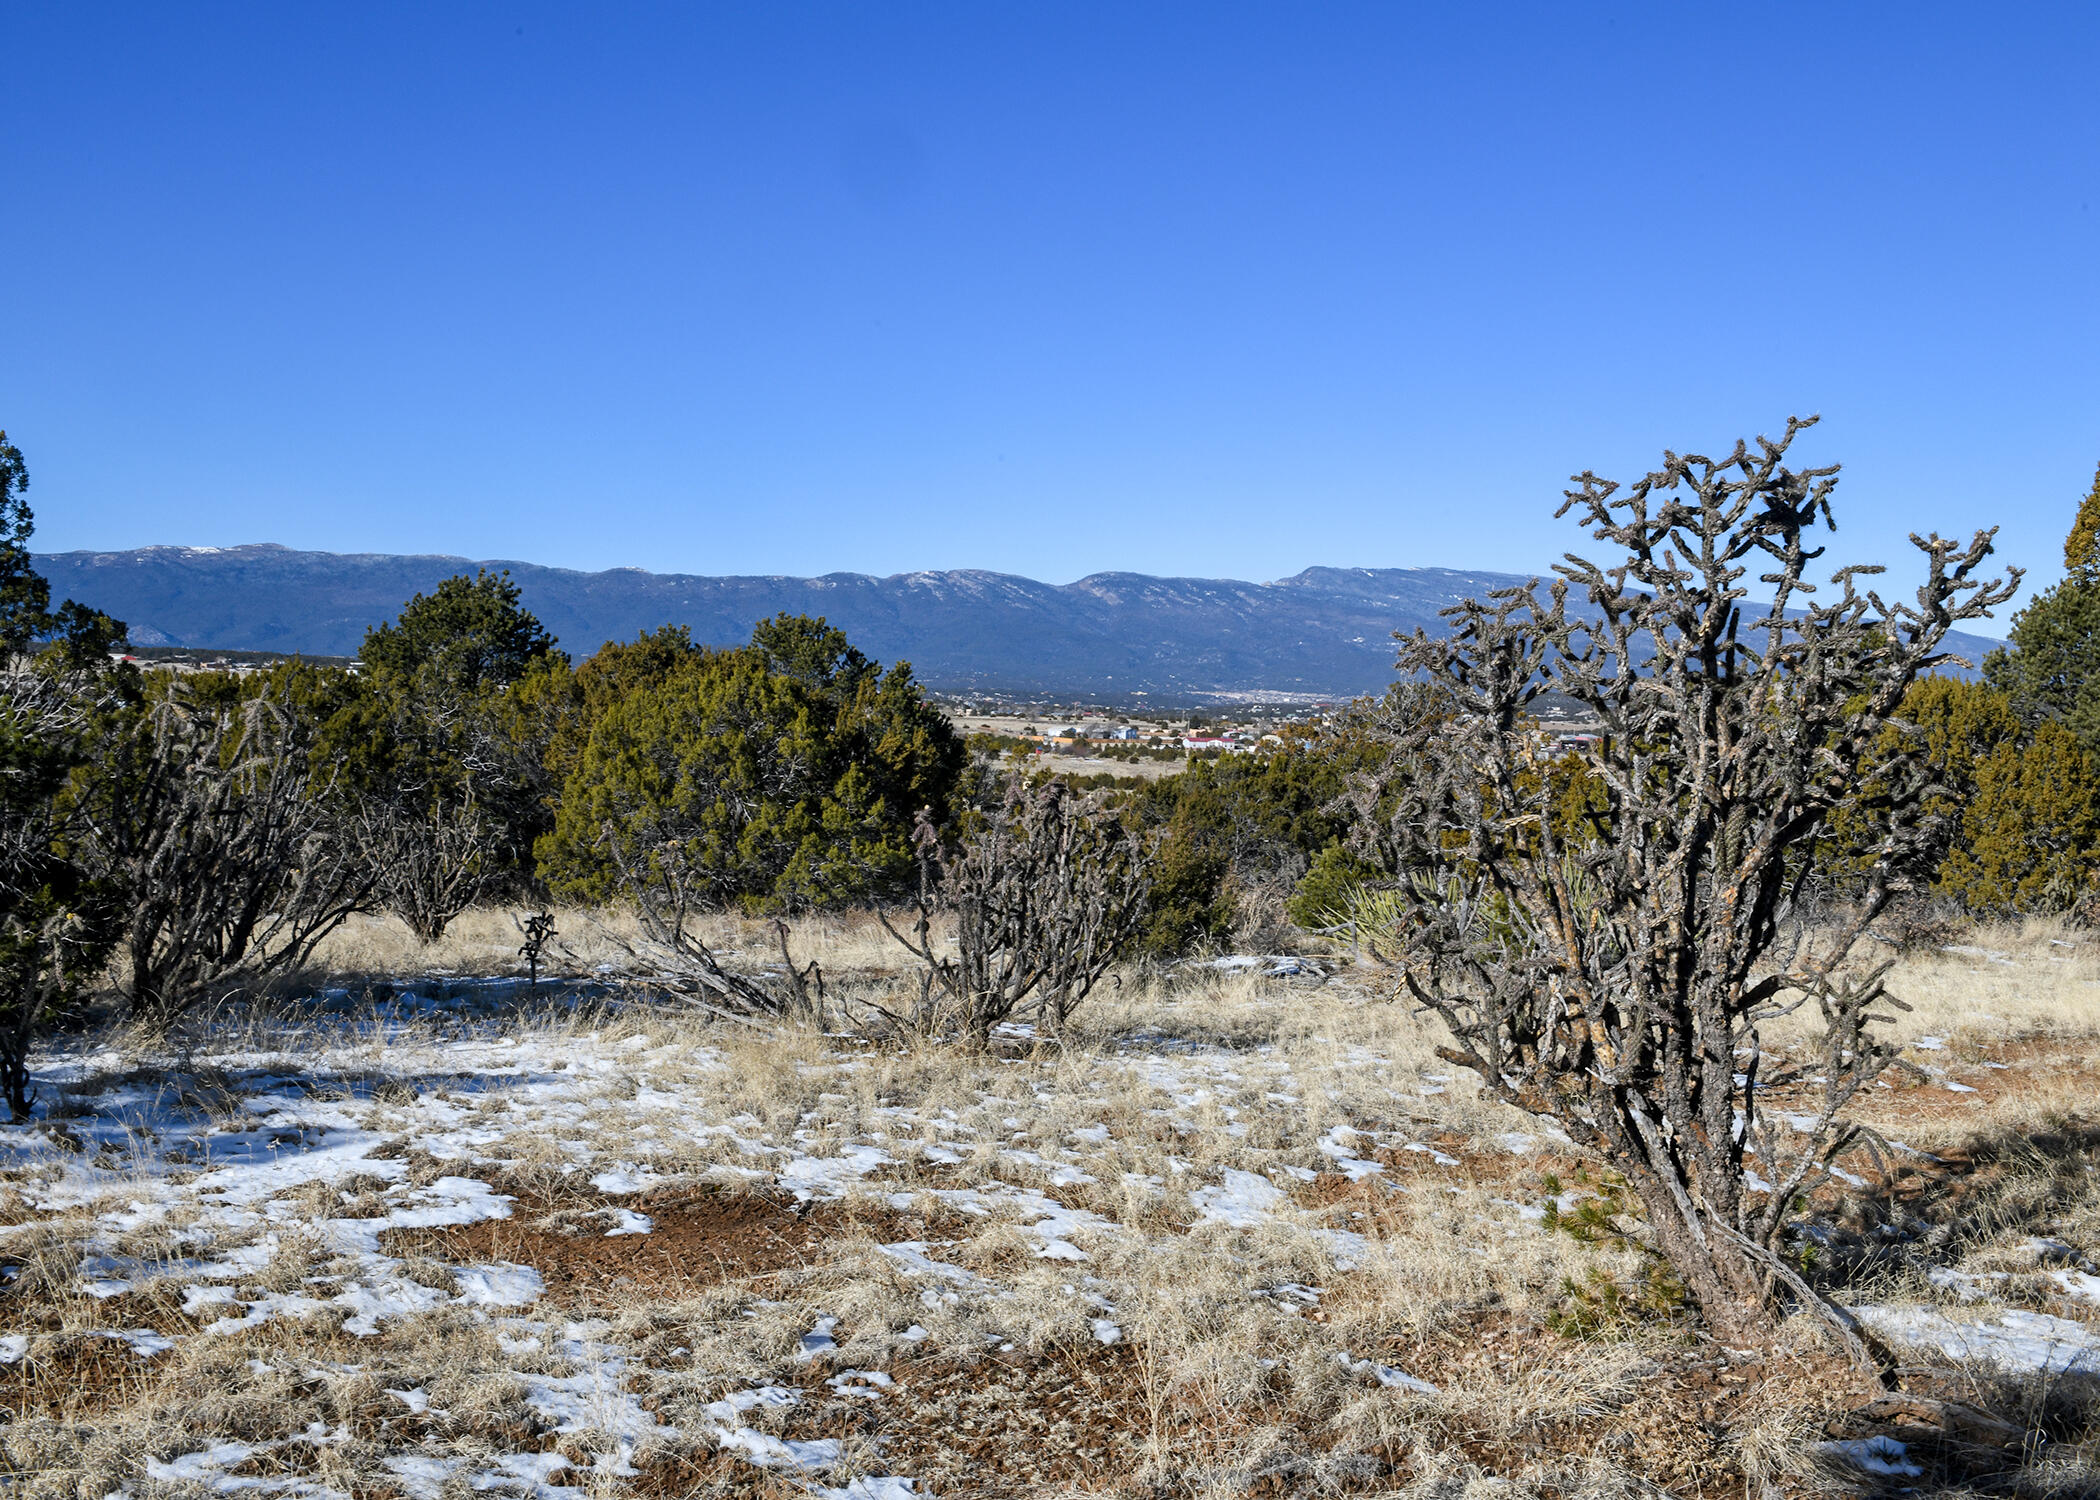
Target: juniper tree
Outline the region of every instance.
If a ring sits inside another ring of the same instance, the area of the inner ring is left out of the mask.
[[[1615,556],[1601,564],[1570,554],[1544,593],[1536,582],[1448,609],[1449,634],[1406,638],[1397,665],[1445,691],[1443,711],[1390,727],[1402,776],[1356,788],[1366,817],[1384,792],[1376,835],[1405,895],[1406,989],[1449,1028],[1445,1058],[1475,1070],[1492,1096],[1555,1122],[1626,1177],[1654,1239],[1713,1329],[1739,1342],[1771,1332],[1777,1281],[1843,1327],[1848,1317],[1814,1294],[1776,1250],[1791,1209],[1854,1136],[1839,1114],[1893,1056],[1873,1032],[1888,965],[1848,965],[1852,947],[1936,835],[1933,774],[1898,711],[1911,682],[1938,662],[1947,630],[2007,600],[2016,581],[1979,579],[1991,532],[1964,544],[1914,535],[1927,575],[1912,603],[1887,603],[1860,583],[1879,568],[1838,568],[1824,596],[1808,578],[1838,470],[1787,466],[1787,447],[1812,418],[1718,458],[1667,453],[1662,467],[1626,489],[1588,472],[1576,477],[1564,503]],[[1557,821],[1526,708],[1548,690],[1576,699],[1604,726],[1590,770],[1598,787],[1572,829]],[[1793,900],[1815,880],[1821,838],[1842,814],[1863,830],[1849,854],[1864,871],[1849,909],[1819,932],[1787,921]],[[1806,1006],[1823,1023],[1812,1061],[1779,1069],[1761,1043],[1765,1026]],[[1784,1081],[1810,1093],[1776,1129],[1760,1091]]]
[[[2094,759],[2067,728],[2044,720],[2024,740],[2008,737],[1973,765],[1973,783],[1960,815],[1960,834],[1941,868],[1941,888],[1961,899],[1971,911],[1994,915],[2071,910],[2095,897],[2095,849],[2100,846],[2100,782],[2096,782]]]
[[[1989,684],[2006,694],[2022,721],[2031,726],[2053,721],[2073,733],[2089,752],[2100,753],[2100,583],[2069,576],[2030,599],[2014,618],[2008,648],[1992,652],[1984,664]]]
[[[1974,910],[1990,907],[1966,881],[1949,881],[1959,854],[1984,831],[1976,810],[1980,779],[1999,751],[2018,757],[2028,737],[2006,696],[1982,682],[1944,673],[1921,677],[1906,694],[1893,722],[1872,754],[1878,760],[1905,746],[1922,758],[1937,789],[1920,808],[1938,836],[1914,849],[1911,875],[1938,895],[1964,899]],[[1863,870],[1873,863],[1854,851],[1871,848],[1879,812],[1878,800],[1870,794],[1832,818],[1831,844],[1822,863],[1828,891],[1841,899],[1849,892],[1857,863]],[[1922,899],[1906,902],[1907,919],[1884,925],[1883,938],[1895,931],[1930,930],[1916,927],[1929,904]]]
[[[50,1024],[72,1009],[108,953],[118,903],[116,890],[82,865],[70,847],[77,829],[64,789],[72,773],[95,754],[90,729],[109,694],[109,649],[124,639],[123,625],[71,600],[53,610],[48,583],[34,568],[28,546],[35,520],[24,495],[30,481],[24,454],[0,430],[0,1085],[12,1123],[30,1119],[28,1049]]]
[[[533,663],[553,650],[556,644],[533,615],[521,607],[519,588],[506,572],[492,573],[482,568],[472,580],[462,574],[444,579],[433,593],[409,599],[395,621],[369,630],[357,654],[366,672],[415,682],[432,696],[461,701],[487,696],[521,677]]]
[[[2096,468],[2094,480],[2086,496],[2082,500],[2064,544],[2064,564],[2067,579],[2086,585],[2100,585],[2100,468]]]
[[[2055,721],[2071,731],[2089,754],[2100,755],[2100,472],[2096,472],[2091,491],[2082,499],[2064,543],[2064,576],[2057,584],[2032,597],[2013,619],[2008,648],[1992,652],[1984,664],[1986,679],[2009,698],[2016,713],[2029,726]]]
[[[535,669],[566,664],[538,620],[520,606],[518,586],[507,575],[481,571],[472,579],[459,574],[407,602],[396,621],[369,631],[360,649],[360,692],[328,725],[320,750],[339,763],[337,792],[354,810],[360,841],[369,853],[378,904],[402,918],[421,942],[434,943],[456,915],[507,881],[517,880],[546,819],[544,788],[507,724],[502,695]]]
[[[698,650],[670,631],[601,652],[576,671],[565,711],[592,716],[579,749],[573,716],[549,748],[570,766],[552,832],[538,843],[541,875],[558,894],[588,901],[633,897],[633,882],[652,880],[659,869],[706,905],[778,910],[879,900],[901,894],[910,879],[912,813],[923,806],[945,821],[966,760],[962,742],[902,661],[879,669],[820,621],[783,617],[760,625],[749,648]]]

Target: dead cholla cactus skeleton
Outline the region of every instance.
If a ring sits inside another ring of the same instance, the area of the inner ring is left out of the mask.
[[[1076,796],[1057,779],[1031,791],[1018,776],[1009,781],[1002,806],[952,854],[922,811],[914,834],[922,883],[908,935],[882,917],[885,927],[918,961],[918,994],[909,1014],[878,1013],[888,1026],[930,1034],[958,1032],[981,1044],[1032,997],[1046,1030],[1055,1034],[1130,946],[1149,906],[1151,848],[1097,798]],[[955,924],[954,952],[946,953],[933,934],[935,909],[951,911]]]
[[[517,745],[503,730],[490,703],[452,691],[395,690],[385,698],[389,717],[378,732],[390,744],[385,774],[367,776],[359,786],[342,788],[355,834],[373,864],[376,905],[400,917],[422,945],[435,945],[454,918],[502,890],[529,849],[518,846],[517,830],[540,768],[527,764]]]
[[[351,817],[359,840],[372,864],[376,904],[402,918],[419,942],[427,946],[438,942],[451,921],[490,891],[503,872],[503,832],[469,788],[455,800],[421,795],[423,788],[391,787],[378,794],[357,798]]]
[[[524,939],[517,952],[528,964],[529,986],[536,988],[539,971],[547,947],[558,935],[552,912],[542,912],[521,917],[512,915],[513,925]]]
[[[1449,636],[1405,639],[1397,666],[1439,689],[1440,712],[1398,726],[1390,776],[1355,789],[1362,814],[1384,805],[1371,835],[1401,884],[1411,995],[1442,1018],[1454,1039],[1440,1054],[1475,1070],[1496,1097],[1553,1120],[1627,1176],[1663,1252],[1716,1332],[1740,1342],[1773,1330],[1776,1279],[1863,1347],[1849,1317],[1813,1293],[1776,1249],[1791,1206],[1857,1134],[1836,1117],[1894,1056],[1870,1031],[1888,967],[1847,968],[1845,959],[1934,832],[1923,804],[1937,788],[1903,734],[1895,752],[1875,749],[1912,680],[1941,660],[1946,631],[2010,599],[2018,579],[1978,579],[1992,532],[1965,544],[1913,536],[1928,570],[1914,604],[1887,604],[1857,582],[1879,568],[1838,569],[1826,600],[1803,575],[1821,552],[1805,539],[1828,514],[1837,467],[1788,469],[1786,448],[1811,419],[1718,460],[1678,454],[1628,490],[1584,472],[1563,504],[1624,558],[1608,568],[1570,555],[1543,599],[1536,583],[1448,609]],[[1527,705],[1549,689],[1579,700],[1603,725],[1591,766],[1602,807],[1570,822],[1549,815],[1547,777],[1525,727]],[[1822,1018],[1820,1054],[1810,1065],[1767,1075],[1760,1028],[1806,1005]],[[1788,921],[1791,903],[1834,858],[1866,871],[1856,901],[1816,928]],[[1786,1083],[1816,1091],[1774,1129],[1757,1091]],[[1839,811],[1868,832],[1866,846],[1835,851],[1829,837]]]
[[[789,927],[778,920],[773,924],[782,959],[781,976],[742,974],[727,968],[695,928],[696,918],[714,908],[711,878],[680,840],[668,839],[652,844],[629,841],[609,824],[599,840],[613,864],[615,888],[632,906],[645,939],[639,946],[614,937],[630,954],[674,986],[688,992],[697,1007],[723,1019],[746,1022],[780,1020],[824,1026],[826,1019],[825,978],[816,959],[798,967],[789,951]]]
[[[369,863],[337,817],[326,775],[315,770],[310,738],[296,709],[271,693],[230,703],[197,696],[180,679],[122,739],[105,747],[106,771],[82,802],[80,843],[91,867],[130,893],[118,943],[131,1014],[150,1027],[166,1027],[188,1009],[301,968],[324,938],[370,902],[373,882]]]
[[[58,795],[97,710],[109,706],[105,682],[92,672],[57,672],[0,648],[0,1094],[9,1124],[31,1121],[30,1049],[52,1024],[76,1010],[107,958],[122,891],[85,870],[65,851],[81,837],[78,802]]]

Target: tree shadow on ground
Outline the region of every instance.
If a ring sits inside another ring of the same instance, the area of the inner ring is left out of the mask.
[[[1848,1192],[1823,1194],[1805,1221],[1796,1247],[1825,1294],[1842,1303],[1908,1299],[1943,1301],[1952,1316],[2003,1317],[2005,1309],[2083,1319],[2084,1308],[2052,1273],[2099,1270],[2091,1237],[2100,1231],[2100,1122],[2062,1115],[2035,1129],[1990,1126],[1934,1153],[1881,1149],[1870,1183]],[[2100,1494],[2100,1371],[2011,1373],[1976,1362],[1912,1351],[1896,1373],[1896,1390],[1851,1414],[1836,1438],[1892,1437],[1906,1445],[1905,1460],[1923,1473],[1885,1477],[1913,1493],[2052,1497]]]

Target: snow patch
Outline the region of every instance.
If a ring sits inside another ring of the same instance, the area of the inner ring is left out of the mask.
[[[1344,1351],[1336,1351],[1335,1360],[1353,1374],[1373,1376],[1381,1386],[1403,1390],[1418,1394],[1438,1394],[1438,1387],[1398,1369],[1369,1359],[1354,1359]]]
[[[2036,1312],[2014,1309],[2004,1310],[1988,1321],[1964,1321],[1934,1308],[1867,1305],[1852,1309],[1857,1316],[1878,1334],[1893,1342],[1936,1349],[1954,1360],[1995,1366],[2012,1374],[2100,1374],[2100,1335],[2084,1324]]]
[[[1229,1168],[1224,1171],[1222,1185],[1198,1189],[1189,1195],[1199,1211],[1199,1221],[1222,1224],[1243,1229],[1255,1227],[1288,1201],[1286,1196],[1265,1178],[1250,1172]]]
[[[1906,1444],[1885,1435],[1876,1435],[1863,1439],[1832,1441],[1816,1445],[1821,1452],[1838,1459],[1866,1473],[1887,1477],[1921,1477],[1922,1467],[1908,1460]]]

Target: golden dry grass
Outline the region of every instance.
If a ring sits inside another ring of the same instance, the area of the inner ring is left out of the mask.
[[[532,1203],[539,1246],[596,1233],[625,1196],[593,1185],[610,1168],[660,1183],[768,1193],[782,1151],[822,1163],[876,1148],[888,1161],[825,1187],[837,1227],[816,1251],[705,1279],[649,1275],[548,1298],[532,1315],[544,1328],[587,1327],[588,1357],[511,1337],[501,1320],[452,1303],[354,1336],[337,1308],[215,1336],[183,1305],[198,1209],[122,1225],[161,1143],[118,1142],[97,1196],[54,1211],[20,1170],[0,1174],[10,1328],[29,1334],[0,1470],[26,1496],[144,1494],[141,1465],[228,1443],[271,1444],[243,1473],[298,1477],[351,1494],[398,1492],[403,1452],[480,1462],[552,1445],[576,1465],[558,1481],[592,1494],[797,1493],[793,1483],[718,1453],[711,1404],[764,1383],[804,1389],[803,1403],[741,1417],[754,1433],[841,1442],[832,1484],[854,1473],[912,1473],[933,1493],[1575,1495],[1694,1493],[1806,1494],[1859,1479],[1821,1448],[1861,1404],[1811,1328],[1740,1375],[1675,1320],[1626,1317],[1591,1339],[1551,1332],[1572,1282],[1635,1279],[1638,1256],[1538,1232],[1534,1208],[1563,1148],[1435,1056],[1439,1033],[1368,970],[1322,985],[1194,967],[1122,975],[1059,1045],[989,1054],[724,1025],[670,1004],[577,1008],[553,996],[471,1024],[375,1009],[331,1022],[324,1063],[260,1011],[187,1058],[105,1059],[65,1090],[60,1111],[89,1124],[117,1092],[159,1080],[167,1112],[221,1133],[251,1126],[255,1101],[303,1066],[302,1093],[392,1141],[410,1189],[465,1172]],[[1926,1150],[1995,1140],[1996,1167],[1932,1262],[2046,1297],[2022,1242],[2038,1229],[2100,1245],[2100,1193],[2034,1142],[2093,1107],[2062,1068],[1986,1066],[2092,1036],[2094,963],[2079,936],[2039,926],[1977,935],[1972,953],[1908,955],[1891,982],[1915,1006],[1898,1033],[1979,1085],[1968,1095],[1914,1079],[1873,1102]],[[213,1220],[213,1256],[275,1237],[274,1251],[226,1287],[244,1298],[332,1290],[355,1271],[316,1226],[385,1209],[388,1183],[350,1173],[289,1184],[242,1230]],[[323,954],[338,974],[509,973],[517,941],[504,912],[477,912],[425,951],[392,922],[348,927]],[[636,1446],[588,1429],[554,1432],[528,1382],[585,1378],[605,1350],[624,1360],[604,1396],[642,1402],[658,1425]],[[896,946],[870,917],[797,924],[795,946],[836,973],[894,977]],[[622,961],[623,918],[562,911],[557,920],[579,970]],[[445,1291],[461,1270],[441,1233],[392,1250],[407,1280]],[[2011,1488],[2070,1494],[2091,1465],[2068,1437]],[[1081,1261],[1049,1258],[1023,1200],[1077,1216]],[[111,1304],[91,1295],[80,1272],[91,1254],[138,1262],[137,1286]],[[534,1102],[494,1074],[491,1047],[529,1053],[558,1103]],[[1278,1203],[1238,1223],[1216,1210],[1235,1172],[1269,1183]],[[762,958],[770,924],[721,918],[708,931],[724,953]],[[890,1371],[899,1392],[877,1399],[828,1390],[826,1373]],[[175,1335],[171,1351],[142,1359],[106,1337],[113,1324]],[[1949,1301],[1919,1270],[1883,1276],[1880,1294]],[[956,1278],[935,1277],[893,1252],[899,1224]],[[799,1344],[820,1318],[835,1319],[836,1351],[812,1366]],[[1335,1142],[1381,1168],[1351,1183],[1336,1172]],[[1378,1365],[1432,1381],[1432,1393],[1381,1383]],[[466,1158],[431,1132],[475,1133]],[[434,1418],[389,1391],[421,1391]]]
[[[385,914],[357,914],[324,941],[313,956],[316,967],[341,976],[510,975],[525,973],[517,920],[532,910],[522,907],[474,907],[455,919],[436,943],[423,945],[399,918]],[[554,907],[556,938],[548,947],[541,973],[575,977],[586,976],[605,966],[625,971],[649,945],[632,912],[619,908]],[[816,959],[828,974],[894,968],[901,951],[871,912],[802,915],[791,922],[791,947],[798,963]],[[774,924],[770,918],[716,914],[697,921],[694,931],[728,961],[770,962],[779,956]]]

